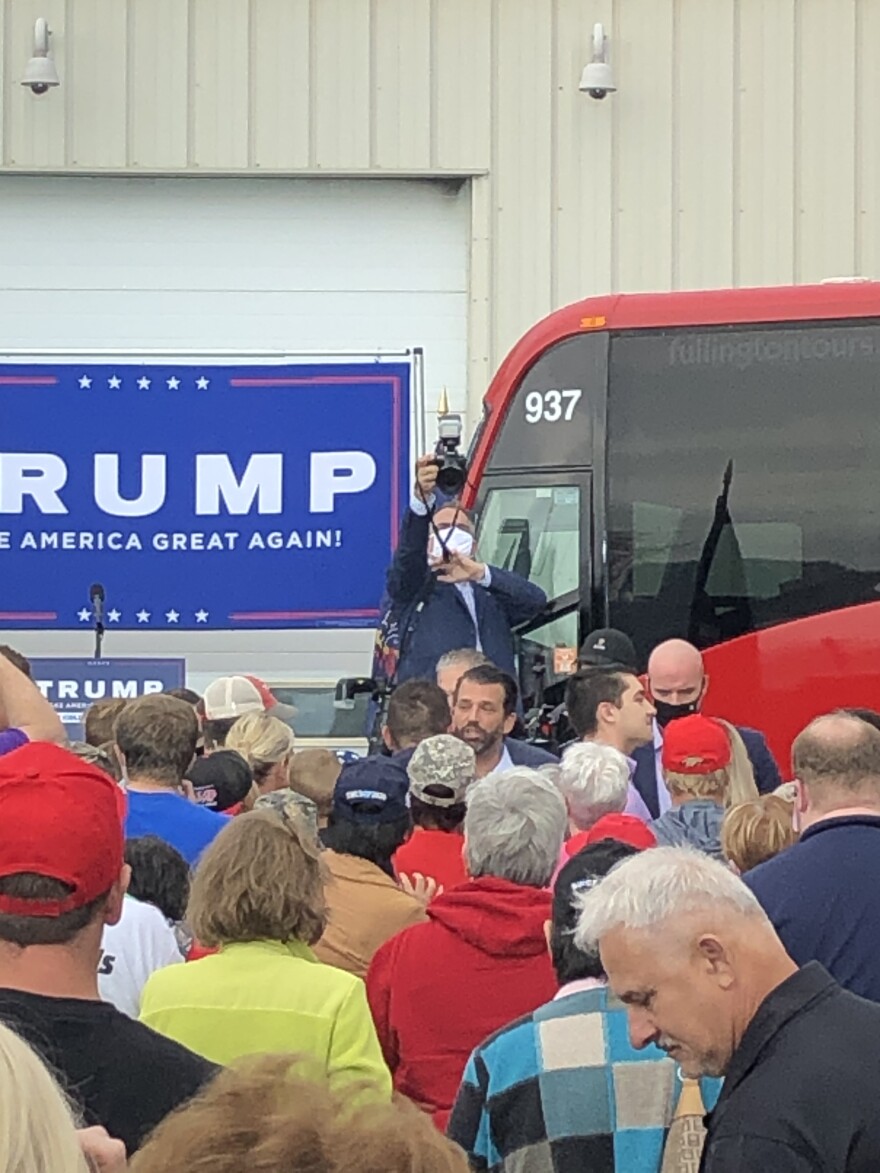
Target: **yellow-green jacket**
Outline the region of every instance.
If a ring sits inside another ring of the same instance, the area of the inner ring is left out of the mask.
[[[169,967],[152,973],[143,992],[140,1019],[148,1026],[222,1066],[244,1055],[290,1051],[313,1059],[335,1088],[372,1083],[383,1098],[391,1096],[391,1079],[383,1059],[361,979],[318,961],[310,948],[299,942],[259,941],[227,945],[218,953],[186,965]]]

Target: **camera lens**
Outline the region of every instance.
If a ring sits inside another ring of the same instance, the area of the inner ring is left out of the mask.
[[[440,463],[437,479],[437,486],[440,491],[449,496],[457,495],[463,489],[466,479],[466,465],[463,457],[456,455],[446,455]]]

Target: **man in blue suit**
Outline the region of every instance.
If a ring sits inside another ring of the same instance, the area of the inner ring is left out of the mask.
[[[483,652],[494,665],[515,676],[513,627],[532,619],[546,604],[545,592],[522,576],[478,561],[472,521],[458,505],[437,503],[435,491],[438,468],[435,455],[421,457],[417,464],[415,491],[402,523],[398,547],[387,577],[388,594],[398,616],[400,652],[396,681],[419,677],[433,680],[438,659],[449,650],[471,647]]]
[[[633,754],[636,764],[633,783],[655,818],[669,808],[670,798],[664,782],[661,761],[664,728],[670,721],[699,711],[709,683],[705,672],[701,653],[695,646],[681,639],[672,639],[659,644],[652,652],[648,662],[648,682],[656,711],[653,742],[639,748]],[[779,771],[762,732],[745,727],[737,727],[751,762],[757,787],[760,793],[771,793],[781,782]]]

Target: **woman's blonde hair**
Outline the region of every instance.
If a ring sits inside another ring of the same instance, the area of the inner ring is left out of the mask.
[[[425,1113],[403,1099],[390,1103],[366,1102],[348,1089],[344,1095],[333,1094],[321,1081],[306,1081],[297,1074],[298,1059],[281,1054],[245,1060],[231,1069],[221,1071],[199,1096],[163,1121],[130,1163],[130,1173],[165,1173],[170,1169],[207,1169],[214,1173],[239,1173],[243,1169],[258,1169],[266,1173],[468,1173],[465,1153],[440,1133]]]
[[[88,1168],[76,1135],[76,1123],[70,1108],[50,1073],[30,1047],[7,1027],[0,1024],[0,1173],[87,1173]]]
[[[237,816],[224,828],[207,849],[196,870],[189,899],[186,919],[199,942],[209,947],[252,940],[299,941],[312,945],[321,937],[325,927],[324,871],[315,837],[291,806],[280,811],[258,810]]]
[[[720,803],[725,803],[729,784],[728,766],[703,774],[692,774],[680,773],[668,770],[664,773],[669,794],[695,799],[710,799]]]
[[[763,795],[752,801],[731,807],[726,814],[722,826],[721,838],[723,854],[742,874],[773,857],[797,841],[798,836],[793,827],[792,819],[793,809],[792,803],[777,795]]]
[[[728,781],[726,796],[726,803],[728,807],[757,799],[759,794],[754,774],[754,770],[741,734],[735,725],[721,718],[713,718],[725,728],[731,748],[731,760],[727,767]]]
[[[226,739],[225,748],[236,750],[245,758],[252,770],[255,783],[259,786],[275,766],[289,758],[293,752],[295,739],[292,729],[279,719],[264,712],[251,712],[237,718]]]

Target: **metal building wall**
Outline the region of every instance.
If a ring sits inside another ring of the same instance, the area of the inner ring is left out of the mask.
[[[155,173],[426,175],[472,177],[470,393],[475,405],[493,368],[522,330],[553,307],[593,292],[803,281],[850,274],[880,275],[880,75],[873,58],[880,39],[880,0],[6,0],[1,9],[2,77],[0,164],[5,170]],[[48,18],[63,85],[38,99],[18,85],[36,16]],[[609,32],[619,92],[599,104],[576,90],[596,20]]]

